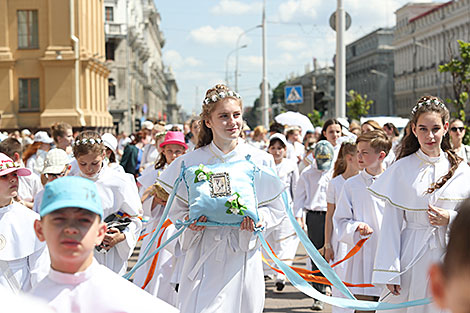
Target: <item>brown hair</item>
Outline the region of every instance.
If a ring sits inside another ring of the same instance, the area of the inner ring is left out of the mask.
[[[337,160],[336,161],[334,165],[334,167],[333,178],[344,173],[346,170],[348,165],[346,160],[346,156],[349,155],[354,155],[357,151],[357,147],[355,143],[349,142],[343,142],[339,151]]]
[[[206,125],[206,121],[210,119],[210,114],[215,110],[216,104],[220,102],[221,98],[216,101],[204,101],[202,107],[202,111],[200,115],[201,121],[201,125],[200,132],[198,136],[198,142],[195,148],[199,148],[207,145],[211,142],[213,138],[213,134],[211,129]],[[209,99],[214,96],[218,97],[216,96],[223,91],[225,94],[229,91],[231,91],[226,85],[218,84],[206,92],[205,99]],[[234,96],[228,96],[227,94],[226,98],[231,98],[237,100],[242,108],[242,100]]]
[[[382,130],[382,128],[379,123],[374,120],[368,120],[362,124],[361,127],[361,132],[362,130],[362,126],[366,124],[367,125],[371,126],[374,130]]]
[[[160,169],[164,167],[167,163],[167,161],[166,157],[162,151],[160,154],[158,159],[155,164],[155,169]]]
[[[440,114],[443,126],[449,119],[449,112],[442,100],[434,96],[425,96],[420,98],[415,106],[412,110],[409,124],[410,126],[410,131],[406,133],[402,140],[400,147],[400,152],[397,159],[398,160],[414,153],[419,150],[420,146],[419,141],[412,131],[413,126],[416,126],[419,116],[424,113],[435,112]],[[449,133],[446,133],[443,138],[441,144],[441,148],[446,154],[451,166],[447,174],[441,177],[433,186],[428,188],[427,193],[431,193],[440,188],[451,178],[462,160],[451,148]]]
[[[327,130],[330,125],[336,125],[334,124],[340,125],[341,129],[341,133],[342,131],[342,126],[338,120],[334,119],[328,119],[323,125],[320,137],[319,136],[318,142],[322,140],[327,140],[325,134],[324,136],[324,132],[326,133]]]
[[[82,131],[75,139],[75,143],[73,146],[73,153],[75,158],[91,153],[102,154],[106,149],[101,139],[101,136],[97,132],[93,131]],[[92,138],[95,142],[90,142]]]
[[[28,146],[23,155],[23,162],[26,164],[29,158],[35,154],[36,154],[40,147],[43,143],[41,142],[33,142],[32,144]]]
[[[51,133],[53,138],[56,143],[58,142],[58,137],[65,137],[67,133],[67,130],[72,129],[72,127],[70,124],[63,122],[59,122],[54,124],[51,126]]]
[[[461,273],[464,268],[467,270],[470,269],[470,241],[468,240],[470,237],[470,228],[467,226],[470,225],[470,201],[468,200],[459,205],[458,214],[450,227],[450,237],[446,253],[443,260],[442,269],[445,276],[448,277],[454,274]]]
[[[4,140],[0,142],[0,153],[4,153],[6,155],[10,158],[14,160],[14,154],[17,152],[21,159],[22,153],[22,146],[20,142],[17,139],[9,137]]]
[[[387,127],[388,128],[392,131],[394,136],[397,137],[400,135],[398,130],[396,126],[392,123],[385,123],[383,127],[383,128]]]
[[[360,142],[368,142],[372,149],[373,148],[376,153],[383,151],[388,155],[389,152],[392,147],[392,143],[389,139],[385,132],[382,130],[374,130],[369,132],[368,132],[359,136],[356,141],[356,145]]]

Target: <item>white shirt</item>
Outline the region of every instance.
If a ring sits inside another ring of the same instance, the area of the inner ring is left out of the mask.
[[[16,294],[7,289],[0,285],[0,300],[2,312],[28,313],[34,312],[35,313],[58,313],[46,304],[46,302],[26,294]]]
[[[34,230],[34,221],[39,219],[39,215],[26,207],[16,202],[7,206],[0,208],[0,285],[16,293],[20,290],[27,291],[36,285],[42,278],[46,276],[50,262],[48,252],[45,243],[38,240]]]
[[[344,182],[343,188],[337,204],[333,218],[333,225],[338,231],[338,239],[352,248],[362,237],[356,229],[361,222],[368,224],[373,230],[373,232],[368,240],[357,254],[346,262],[346,268],[343,279],[348,282],[356,284],[365,283],[371,283],[372,277],[375,254],[377,247],[383,215],[385,201],[379,198],[373,197],[367,189],[379,175],[373,177],[364,170],[358,174],[350,178]],[[375,296],[379,296],[382,290],[380,287],[370,287],[366,288],[352,287],[351,291],[355,294]]]
[[[105,313],[112,313],[116,312],[129,313],[163,312],[168,313],[179,312],[176,308],[157,298],[152,296],[97,262],[95,259],[92,264],[84,271],[73,274],[63,273],[51,269],[47,277],[43,279],[31,293],[35,296],[39,297],[48,301],[50,306],[62,313],[96,312]]]
[[[159,156],[159,153],[155,145],[156,144],[148,144],[144,146],[141,162],[141,168],[145,169],[146,168],[150,166],[154,165]]]
[[[24,200],[30,202],[34,201],[36,196],[43,188],[41,181],[39,176],[33,172],[28,176],[18,176],[19,182],[18,190],[18,194],[21,200]]]
[[[321,211],[326,212],[327,208],[326,193],[328,185],[332,175],[332,168],[328,171],[321,171],[311,165],[310,165],[301,173],[294,196],[294,210],[296,216],[299,216],[298,212],[303,210],[314,211]]]

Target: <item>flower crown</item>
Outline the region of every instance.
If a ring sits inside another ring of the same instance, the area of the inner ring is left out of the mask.
[[[227,97],[234,97],[240,99],[241,99],[241,97],[238,93],[231,90],[227,90],[229,91],[220,91],[212,95],[205,98],[203,102],[206,105],[212,102],[216,102]]]
[[[413,108],[411,112],[412,115],[415,115],[416,113],[421,107],[426,106],[431,106],[432,104],[440,106],[443,109],[447,109],[445,105],[440,101],[436,99],[428,99],[428,100],[420,102],[417,103]]]
[[[20,166],[20,164],[12,161],[4,161],[0,163],[0,171],[5,170],[12,168],[19,168]]]
[[[92,145],[97,144],[101,144],[103,142],[102,139],[98,138],[99,139],[89,138],[83,138],[83,139],[75,141],[74,145],[77,146],[86,144],[90,144]]]

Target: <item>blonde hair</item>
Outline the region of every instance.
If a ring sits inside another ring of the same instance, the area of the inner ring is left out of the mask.
[[[72,126],[70,124],[63,122],[60,122],[56,123],[51,126],[51,130],[52,136],[55,142],[57,143],[58,141],[58,137],[65,137],[67,134],[67,130],[72,130]]]
[[[73,153],[75,158],[91,153],[102,154],[107,149],[104,145],[100,135],[96,132],[92,131],[83,131],[76,137],[75,142],[73,146]]]
[[[205,99],[202,106],[202,111],[200,115],[201,120],[200,122],[201,126],[199,135],[198,136],[198,142],[195,148],[199,148],[207,145],[211,142],[213,138],[213,134],[211,129],[207,126],[205,122],[210,119],[210,115],[215,109],[217,103],[226,98],[230,98],[234,99],[238,101],[241,109],[242,109],[242,100],[235,95],[231,96],[228,92],[234,93],[226,85],[218,84],[206,91]],[[227,96],[221,99],[218,95],[222,93]],[[207,99],[212,99],[212,98],[217,100],[212,100],[207,101]]]

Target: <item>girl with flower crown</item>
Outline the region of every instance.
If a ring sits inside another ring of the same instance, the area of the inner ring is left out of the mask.
[[[142,227],[141,219],[142,215],[142,206],[134,179],[131,175],[125,173],[121,173],[107,166],[105,162],[106,154],[106,148],[99,134],[93,131],[83,131],[76,138],[73,148],[73,153],[77,161],[79,170],[77,175],[91,180],[96,183],[102,202],[105,220],[109,217],[115,216],[129,219],[130,223],[122,230],[115,227],[109,227],[102,244],[98,248],[95,252],[95,258],[102,264],[121,275],[125,273],[127,269],[127,262],[133,251]]]
[[[468,197],[470,191],[469,184],[470,168],[451,148],[448,131],[449,125],[449,111],[438,97],[427,96],[421,98],[412,110],[410,119],[411,131],[406,134],[402,141],[397,161],[390,166],[369,188],[373,195],[386,200],[382,225],[373,272],[373,283],[386,286],[382,295],[383,301],[397,303],[429,297],[428,280],[428,270],[431,264],[438,261],[443,257],[448,240],[447,235],[449,227],[457,213],[455,210],[459,203]],[[440,312],[433,304],[392,311],[395,312]]]
[[[255,225],[252,219],[245,217],[239,227],[227,226],[198,226],[194,223],[185,230],[179,240],[185,255],[178,294],[178,306],[183,313],[199,312],[258,313],[263,312],[265,290],[260,248],[254,232]],[[201,166],[194,174],[204,180],[209,176],[209,169],[205,166],[244,160],[250,155],[250,160],[257,165],[275,168],[273,158],[265,152],[253,148],[239,139],[243,127],[242,112],[242,102],[238,94],[230,90],[224,85],[217,85],[206,92],[206,97],[203,103],[201,117],[201,126],[196,149],[178,158],[163,172],[158,181],[168,192],[172,191],[173,185],[180,172],[184,160],[184,167]],[[285,214],[283,203],[279,197],[282,191],[277,192],[268,182],[260,180],[255,182],[256,196],[259,204],[258,212],[261,221],[257,226],[264,226],[265,231],[269,232],[280,223]],[[170,219],[174,222],[187,219],[189,211],[186,187],[181,183],[169,214]],[[237,207],[221,208],[228,211],[243,208],[245,203],[241,197],[235,194],[237,198],[230,203],[237,203]],[[203,222],[207,221],[206,216],[201,216],[198,221]]]

